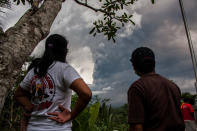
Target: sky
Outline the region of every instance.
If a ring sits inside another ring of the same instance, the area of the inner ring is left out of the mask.
[[[67,0],[63,4],[62,8],[51,27],[50,34],[58,33],[66,37],[69,41],[69,53],[67,59],[68,63],[74,67],[90,87],[94,95],[98,95],[101,99],[110,99],[109,103],[116,107],[127,103],[127,91],[132,82],[133,82],[139,78],[134,72],[131,64],[129,60],[133,50],[139,47],[144,46],[151,48],[155,52],[156,60],[156,72],[173,81],[179,86],[182,92],[189,92],[194,94],[195,90],[194,86],[195,80],[193,68],[187,40],[179,6],[178,0],[157,0],[153,6],[150,1],[144,0],[139,0],[131,7],[126,8],[125,11],[131,13],[136,24],[135,26],[128,24],[118,32],[116,39],[116,43],[109,41],[101,34],[94,37],[88,34],[93,25],[94,20],[101,18],[102,15],[84,7],[78,5],[72,0]],[[197,14],[194,13],[197,7],[197,2],[194,0],[183,0],[184,6],[191,35],[195,52],[197,52],[197,24]],[[12,10],[6,10],[2,20],[1,18],[3,30],[5,30],[14,25],[23,14],[30,6],[28,5],[21,5],[17,6],[13,4],[12,6]],[[37,57],[41,56],[44,49],[44,39],[38,45],[32,54]],[[92,0],[88,0],[92,5],[97,6],[97,4]]]

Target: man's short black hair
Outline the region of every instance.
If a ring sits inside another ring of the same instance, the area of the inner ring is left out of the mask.
[[[132,54],[131,59],[131,61],[136,70],[143,74],[144,74],[154,71],[155,67],[155,56],[152,50],[146,47],[141,47],[136,49],[135,49]]]

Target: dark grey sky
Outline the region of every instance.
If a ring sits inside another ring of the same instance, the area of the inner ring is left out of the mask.
[[[188,91],[195,94],[194,83],[194,75],[189,50],[179,6],[178,0],[156,0],[156,2],[153,6],[150,1],[144,0],[139,0],[134,7],[130,8],[126,11],[134,13],[134,21],[137,23],[135,27],[128,25],[120,31],[115,44],[106,40],[103,35],[99,35],[95,38],[87,34],[92,26],[93,21],[101,16],[86,8],[79,6],[71,0],[67,0],[64,4],[62,10],[58,15],[51,29],[51,33],[59,33],[66,36],[69,39],[70,45],[69,44],[70,52],[68,58],[69,63],[74,66],[84,79],[90,86],[94,94],[104,98],[110,98],[113,105],[118,106],[127,102],[127,91],[131,83],[138,79],[138,78],[133,71],[129,59],[132,51],[136,48],[142,46],[150,47],[155,53],[156,57],[156,72],[174,81],[180,87],[182,92]],[[190,29],[195,50],[195,53],[197,50],[197,16],[196,12],[197,4],[196,0],[183,0]],[[6,22],[4,24],[4,29],[5,29],[13,25],[28,6],[20,8],[14,7],[13,12],[8,12]],[[35,54],[42,52],[43,42],[41,42],[34,53]],[[16,17],[16,12],[18,16]]]
[[[112,99],[112,103],[116,104],[125,102],[126,98],[126,93],[130,84],[137,79],[128,60],[131,53],[135,48],[141,46],[145,46],[149,47],[153,49],[156,55],[156,72],[174,81],[180,87],[182,92],[187,92],[195,93],[194,82],[194,75],[187,41],[178,1],[172,1],[168,0],[164,2],[159,1],[154,5],[150,5],[142,9],[138,9],[137,12],[142,15],[141,28],[134,31],[133,34],[125,38],[120,39],[117,41],[118,47],[109,52],[110,47],[106,46],[106,48],[101,50],[100,52],[109,54],[106,57],[102,58],[101,63],[96,64],[96,72],[94,73],[95,87],[111,87],[115,90],[112,90],[107,93],[103,94],[104,97],[108,97]],[[186,14],[188,18],[188,23],[191,30],[193,41],[194,46],[196,52],[196,38],[197,32],[195,23],[197,22],[197,14],[193,13],[196,9],[197,5],[196,1],[190,0],[186,5],[184,1]]]

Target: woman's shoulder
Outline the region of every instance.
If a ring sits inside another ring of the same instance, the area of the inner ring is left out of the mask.
[[[62,69],[71,68],[73,67],[67,63],[62,62],[58,61],[57,60],[55,64],[56,68]]]
[[[58,72],[61,74],[64,74],[65,76],[65,74],[71,78],[74,77],[79,77],[79,74],[70,64],[61,62],[57,61],[59,62],[56,62],[55,67],[56,65],[55,69],[59,71]]]

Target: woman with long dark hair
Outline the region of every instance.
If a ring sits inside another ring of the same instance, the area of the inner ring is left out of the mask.
[[[51,131],[71,131],[71,127],[72,125],[71,121],[84,109],[90,100],[92,95],[91,91],[72,66],[66,63],[66,58],[68,51],[67,46],[68,42],[62,35],[55,34],[48,37],[45,44],[45,51],[41,59],[36,59],[30,68],[30,69],[24,79],[20,84],[16,91],[15,96],[15,100],[22,105],[24,109],[27,113],[31,114],[31,117],[28,123],[27,131],[44,131],[42,130]],[[72,110],[70,109],[71,101],[72,90],[75,91],[78,96],[78,100],[76,104]],[[25,94],[30,93],[31,95],[30,97]]]

